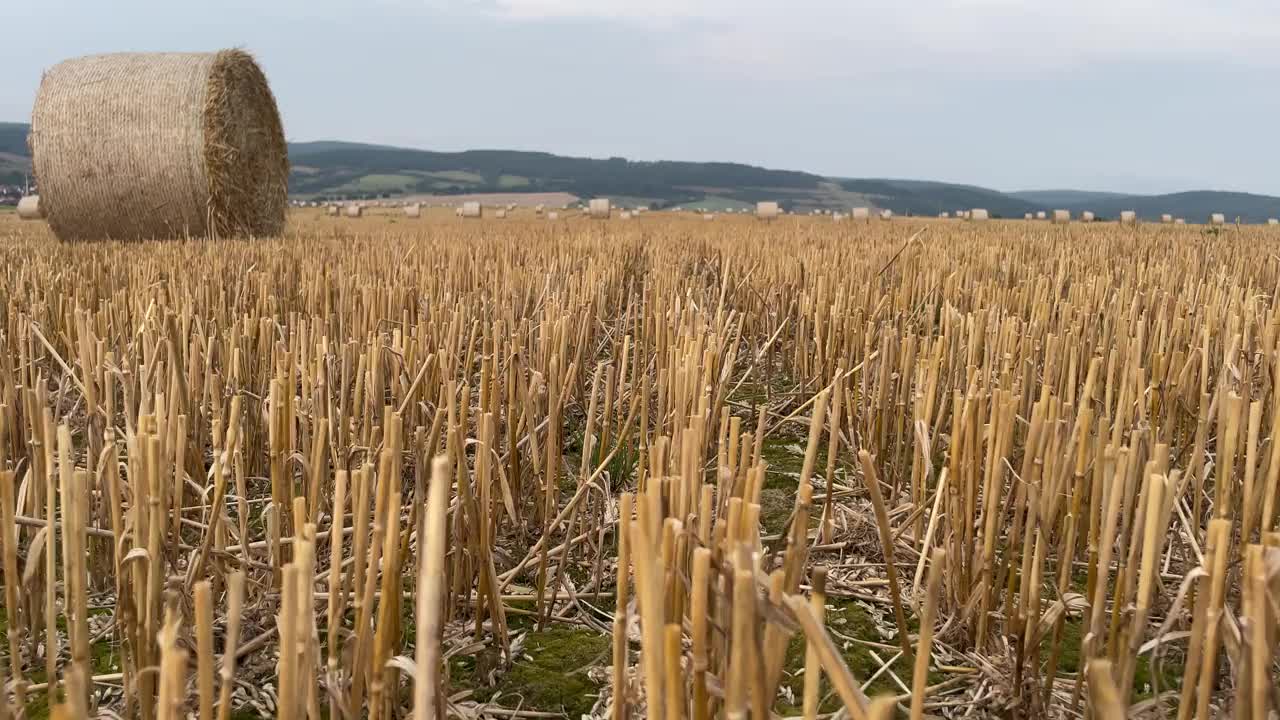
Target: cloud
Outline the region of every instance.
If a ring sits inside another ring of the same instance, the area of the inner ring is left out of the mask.
[[[1280,3],[1260,0],[1041,0],[923,0],[901,1],[777,0],[480,0],[468,3],[512,22],[582,20],[623,25],[655,33],[657,48],[681,61],[705,63],[722,70],[785,75],[809,68],[821,75],[837,76],[933,69],[945,71],[954,62],[966,69],[1008,72],[1058,70],[1111,61],[1149,61],[1226,62],[1258,67],[1280,67],[1274,48],[1280,41]]]

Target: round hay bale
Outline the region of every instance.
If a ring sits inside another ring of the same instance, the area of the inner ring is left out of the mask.
[[[1271,226],[1275,226],[1280,225],[1280,219],[1274,218],[1269,218],[1267,221],[1267,225]]]
[[[21,197],[17,206],[17,213],[19,218],[23,220],[38,220],[44,217],[43,209],[41,205],[40,197],[35,195]]]
[[[609,198],[596,198],[589,201],[587,210],[590,217],[594,219],[609,219],[611,211],[611,204]]]
[[[358,218],[362,217],[363,211],[363,206],[356,204],[351,204],[346,206],[346,216],[350,218]]]
[[[1082,211],[1080,218],[1081,222],[1093,222],[1095,218],[1095,214],[1091,211]]]
[[[237,49],[212,53],[128,53],[92,56],[64,61],[44,73],[34,107],[30,140],[34,167],[49,224],[60,240],[132,240],[181,236],[278,235],[284,228],[289,167],[283,129],[275,101],[265,77],[251,55]]]
[[[468,201],[463,203],[460,209],[459,216],[466,218],[482,218],[482,210],[481,203],[477,201]]]
[[[1035,216],[1037,220],[1044,220],[1048,217],[1046,211],[1037,211]]]
[[[1135,224],[1137,220],[1136,211],[1130,210],[1125,210],[1120,212],[1120,224]]]
[[[620,214],[620,220],[630,220],[632,217],[632,212],[623,210]]]
[[[887,209],[883,209],[880,213],[881,220],[888,221],[893,218],[893,214],[892,210]]]
[[[852,208],[851,215],[852,219],[865,221],[869,220],[870,214],[870,209],[866,207],[856,207]]]
[[[1183,218],[1175,218],[1174,223],[1176,225],[1185,225],[1185,219]]]
[[[1172,214],[1165,213],[1161,215],[1161,224],[1172,224],[1174,219]]]
[[[413,203],[405,206],[404,209],[405,215],[410,218],[421,218],[421,205],[417,203]]]
[[[1220,226],[1225,224],[1225,215],[1222,213],[1212,213],[1210,217],[1210,225],[1216,226]]]
[[[546,214],[548,220],[552,220],[553,221],[559,219],[559,213],[555,211],[551,211]]]
[[[1032,212],[1027,212],[1025,213],[1024,214],[1024,220],[1031,221],[1034,217],[1034,216]]]
[[[949,219],[950,217],[950,213],[946,211],[944,211],[939,213],[939,218],[942,219]]]
[[[507,216],[507,210],[503,209],[498,209],[494,214],[496,219],[505,219]]]
[[[713,214],[708,213],[703,215],[703,219],[706,221],[713,221],[715,218],[714,214]]]
[[[761,201],[756,203],[756,215],[758,219],[765,220],[772,220],[781,215],[779,203],[772,201]]]
[[[966,214],[967,218],[973,221],[985,221],[989,220],[989,213],[987,209],[981,208],[975,208],[970,210]]]
[[[341,211],[339,205],[331,205],[327,207],[327,215],[335,217],[340,215]]]
[[[1070,211],[1063,209],[1054,209],[1052,218],[1054,224],[1064,224],[1070,222]]]

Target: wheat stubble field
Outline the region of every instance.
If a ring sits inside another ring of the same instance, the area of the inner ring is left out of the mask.
[[[775,222],[648,215],[635,220],[461,220],[440,209],[412,221],[389,209],[350,220],[295,210],[283,240],[58,244],[43,225],[0,216],[0,545],[3,549],[3,716],[374,718],[766,718],[778,716],[877,718],[1276,717],[1280,538],[1275,529],[1280,462],[1279,233],[1267,228],[903,220],[868,224],[788,217]]]

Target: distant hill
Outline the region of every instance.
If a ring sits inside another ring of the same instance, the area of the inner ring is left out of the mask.
[[[815,174],[720,162],[634,161],[619,157],[603,159],[559,156],[551,153],[502,150],[440,152],[340,141],[290,143],[290,194],[303,199],[352,199],[490,193],[563,193],[581,198],[605,195],[626,204],[645,203],[659,207],[744,208],[759,200],[776,200],[789,210],[804,212],[816,209],[840,210],[863,205],[890,210],[899,215],[935,216],[939,213],[982,207],[996,217],[1020,217],[1027,212],[1065,208],[1075,213],[1091,209],[1100,218],[1113,218],[1130,208],[1145,219],[1156,220],[1164,212],[1201,223],[1213,212],[1222,212],[1230,219],[1256,223],[1280,215],[1280,198],[1255,194],[1197,191],[1163,195],[1134,195],[1066,189],[1005,192],[973,185],[906,179],[825,177]],[[0,184],[20,184],[30,168],[26,123],[0,123]]]
[[[1073,206],[1090,203],[1096,203],[1130,196],[1122,193],[1064,190],[1046,190],[1018,191],[1007,194],[1033,204],[1042,209],[1059,209],[1065,206]]]

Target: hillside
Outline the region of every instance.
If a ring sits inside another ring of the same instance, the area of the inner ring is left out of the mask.
[[[290,194],[299,199],[327,199],[400,198],[431,195],[457,196],[493,193],[558,193],[557,197],[609,196],[626,203],[645,203],[658,207],[743,208],[759,200],[777,200],[786,208],[800,213],[816,209],[839,210],[861,205],[889,209],[899,215],[931,215],[982,206],[996,217],[1021,217],[1024,213],[1063,207],[1076,213],[1091,209],[1100,218],[1114,218],[1124,209],[1135,209],[1143,219],[1156,220],[1165,212],[1199,223],[1216,211],[1249,223],[1280,216],[1280,198],[1246,193],[1195,191],[1164,195],[1134,195],[1066,189],[1005,192],[973,185],[917,180],[874,178],[830,178],[808,173],[721,162],[633,161],[618,157],[604,159],[569,157],[542,152],[495,150],[440,152],[336,141],[290,143]],[[0,123],[0,184],[20,185],[30,167],[26,123]]]

